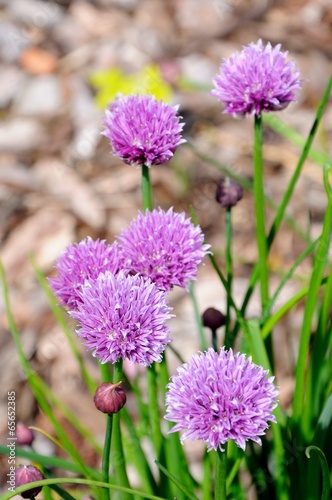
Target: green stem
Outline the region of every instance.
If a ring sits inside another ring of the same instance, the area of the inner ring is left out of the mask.
[[[109,482],[109,465],[110,459],[111,441],[112,433],[113,415],[107,415],[106,430],[105,435],[103,455],[102,464],[102,477],[104,482],[107,483]],[[110,496],[109,495],[109,489],[105,488],[104,490],[104,496],[105,500],[109,500]]]
[[[111,454],[115,472],[116,481],[118,485],[126,488],[130,488],[126,470],[126,464],[123,450],[122,439],[120,424],[120,412],[113,415],[112,438],[112,449]],[[121,382],[123,377],[122,366],[122,359],[114,364],[113,383]],[[123,492],[121,496],[121,500],[132,500],[132,496],[128,493]]]
[[[269,247],[270,247],[277,231],[283,218],[286,208],[291,197],[296,184],[302,170],[303,165],[310,152],[311,146],[319,124],[326,106],[327,105],[332,88],[332,75],[329,80],[322,99],[317,110],[316,116],[303,149],[297,165],[282,201],[280,205],[275,218],[268,237]]]
[[[159,461],[162,447],[163,437],[160,427],[160,415],[158,397],[157,376],[155,363],[147,368],[148,399],[149,400],[148,407],[151,432],[152,437],[156,453]]]
[[[233,269],[232,258],[232,227],[231,208],[227,208],[226,211],[226,272],[228,284],[227,297],[226,323],[225,326],[225,345],[227,349],[233,345],[232,338],[234,338],[230,336],[230,316],[231,304],[232,282]]]
[[[275,314],[268,319],[262,328],[261,333],[263,339],[266,339],[276,324],[280,322],[281,318],[286,315],[286,313],[292,309],[297,303],[307,295],[308,295],[310,287],[306,286],[299,291],[295,294],[282,306],[280,308]],[[323,278],[320,283],[320,287],[321,286],[325,285],[327,281],[327,278]]]
[[[153,207],[152,195],[152,191],[149,173],[149,167],[143,164],[142,169],[142,184],[141,182],[142,199],[143,211],[145,212],[147,210],[152,211]]]
[[[223,166],[220,162],[216,160],[212,157],[200,151],[196,148],[188,141],[186,144],[194,153],[197,156],[205,162],[214,166],[221,171],[226,175],[234,180],[239,184],[245,189],[251,192],[254,192],[254,188],[252,183],[246,179],[241,176],[234,174],[234,168],[233,170]],[[289,227],[293,229],[295,233],[299,235],[306,242],[310,243],[310,238],[307,233],[296,221],[296,220],[289,215],[285,213],[284,217]],[[269,196],[265,196],[265,201],[267,205],[271,207],[275,211],[277,211],[279,207]]]
[[[225,451],[221,452],[218,448],[217,453],[216,461],[215,478],[215,500],[226,500],[227,494],[226,486],[227,474],[227,443],[224,445]]]
[[[215,351],[218,352],[219,348],[218,350],[217,334],[216,330],[212,330],[212,346]]]
[[[142,498],[145,500],[165,500],[165,498],[149,494],[145,492],[142,492],[136,489],[131,489],[117,486],[112,484],[110,485],[105,483],[101,481],[97,481],[88,479],[76,478],[63,478],[55,477],[57,478],[45,479],[26,484],[16,488],[14,492],[10,490],[2,495],[1,500],[9,500],[21,493],[25,492],[30,489],[40,486],[44,487],[45,485],[60,484],[68,484],[87,485],[97,490],[97,487],[113,489],[112,490],[125,493],[132,497],[132,496]],[[194,500],[197,500],[196,496]]]
[[[28,450],[17,447],[15,451],[18,457],[22,457],[50,468],[55,468],[62,469],[68,471],[74,472],[76,474],[80,474],[82,473],[79,465],[73,462],[68,460],[55,457],[51,457],[42,455],[33,451]],[[87,468],[90,478],[100,480],[101,476],[100,472],[88,467]],[[8,447],[0,444],[0,455],[9,455],[10,451]]]
[[[191,490],[194,490],[194,485],[187,465],[187,461],[183,450],[183,446],[181,445],[179,433],[170,433],[165,441],[166,451],[166,460],[167,468],[173,476],[181,479],[182,484]],[[165,400],[167,389],[166,387],[170,380],[168,370],[166,355],[167,351],[165,351],[161,362],[159,365],[160,385],[161,387],[163,400]],[[180,489],[176,488],[174,493],[171,488],[170,492],[179,500],[186,500],[187,496]],[[167,421],[168,430],[170,431],[174,425],[171,421]]]
[[[112,372],[111,367],[109,363],[100,363],[100,371],[102,382],[112,382],[113,380]]]
[[[307,457],[310,458],[310,453],[313,449],[318,455],[322,472],[322,487],[321,500],[330,500],[330,473],[328,463],[324,453],[321,449],[315,446],[309,446],[305,452]]]
[[[298,426],[302,416],[306,370],[308,360],[309,346],[313,316],[315,312],[318,294],[328,257],[330,243],[332,223],[332,190],[328,183],[328,176],[332,168],[332,164],[324,166],[324,182],[328,198],[328,203],[324,219],[322,233],[318,247],[310,282],[309,289],[304,311],[304,315],[301,333],[299,350],[296,373],[296,381],[293,404],[293,419],[295,426]]]
[[[267,239],[268,248],[271,248],[274,238],[284,217],[286,218],[285,211],[303,167],[304,163],[310,152],[312,144],[320,122],[329,99],[332,88],[332,76],[331,76],[326,87],[323,97],[319,105],[314,122],[311,128],[297,165],[282,201],[278,209]],[[242,317],[244,315],[256,282],[259,276],[259,268],[257,263],[251,276],[247,292],[241,308]],[[235,326],[233,334],[235,338],[239,328],[238,322]],[[269,123],[273,116],[266,116],[266,119]],[[284,124],[282,124],[282,130],[284,130]]]
[[[289,281],[293,274],[295,270],[299,265],[313,250],[320,238],[318,238],[310,244],[300,255],[295,261],[294,263],[284,276],[281,281],[274,293],[263,313],[262,317],[261,324],[264,325],[270,316],[272,308],[278,297],[284,285]]]
[[[254,139],[254,191],[255,203],[256,231],[258,248],[259,260],[259,271],[261,295],[262,311],[265,309],[269,299],[268,284],[267,245],[265,225],[264,200],[263,175],[262,142],[262,117],[255,116]]]
[[[109,483],[109,476],[110,454],[112,437],[112,433],[113,415],[107,415],[105,436],[102,460],[102,479],[105,483]],[[102,382],[112,382],[112,376],[111,369],[109,363],[104,364],[100,363],[100,370]],[[109,489],[105,488],[103,490],[103,496],[104,500],[109,500],[110,498]]]

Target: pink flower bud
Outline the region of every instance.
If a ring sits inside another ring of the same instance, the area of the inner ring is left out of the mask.
[[[22,486],[32,482],[37,481],[44,479],[44,477],[40,470],[34,466],[29,465],[27,466],[20,466],[16,471],[16,487]],[[35,487],[20,494],[24,498],[30,499],[36,496],[42,489],[42,487]]]
[[[102,412],[111,415],[120,411],[126,402],[126,395],[124,390],[120,386],[121,382],[116,384],[104,382],[97,389],[94,398],[94,402],[97,409]]]
[[[217,188],[216,195],[216,201],[221,204],[225,208],[231,208],[236,205],[243,195],[243,190],[241,186],[234,181],[228,178],[219,181]]]
[[[25,425],[21,423],[18,423],[16,429],[17,444],[21,446],[26,445],[30,446],[32,443],[34,439],[34,434],[32,430]]]

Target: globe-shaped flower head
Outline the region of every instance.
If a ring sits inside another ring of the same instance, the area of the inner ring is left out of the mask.
[[[166,293],[160,290],[149,280],[138,275],[132,276],[127,276],[121,271],[116,275],[109,272],[99,275],[97,279],[92,281],[87,280],[79,292],[80,300],[77,311],[69,311],[70,315],[79,321],[79,326],[77,333],[89,350],[94,350],[93,355],[105,363],[109,361],[113,362],[126,358],[135,363],[147,366],[154,361],[160,362],[162,353],[169,342],[169,329],[165,323],[171,316],[171,310],[166,301]]]
[[[68,246],[58,259],[55,266],[58,272],[57,277],[48,279],[50,285],[59,301],[60,305],[66,306],[67,308],[76,309],[81,300],[79,292],[86,279],[96,279],[101,272],[110,271],[115,273],[119,270],[118,247],[116,242],[111,245],[106,244],[105,240],[92,240],[89,236],[85,240]]]
[[[207,253],[210,246],[204,244],[204,237],[199,226],[195,227],[189,218],[185,219],[185,213],[174,213],[172,208],[165,212],[160,208],[144,213],[140,213],[121,234],[118,238],[119,242],[119,254],[122,260],[122,267],[133,274],[138,274],[149,277],[160,289],[169,290],[175,285],[185,288],[189,286],[190,281],[196,278],[198,266]]]
[[[228,440],[232,440],[244,450],[248,439],[261,443],[259,436],[265,434],[265,430],[269,427],[268,422],[276,422],[272,412],[277,405],[276,399],[279,392],[272,382],[274,377],[267,378],[267,371],[252,362],[250,358],[246,359],[244,354],[233,354],[232,350],[222,349],[219,354],[210,348],[207,352],[193,355],[188,364],[182,365],[178,370],[178,374],[172,377],[166,396],[167,414],[165,418],[177,424],[169,432],[186,430],[181,439],[202,440],[207,444],[209,452],[211,449],[224,451],[222,447]]]
[[[301,87],[300,72],[296,70],[294,62],[287,60],[288,52],[282,52],[280,43],[273,48],[269,42],[265,47],[260,39],[257,43],[252,43],[244,47],[241,53],[236,52],[228,59],[224,59],[221,65],[219,73],[214,80],[215,89],[210,92],[225,104],[224,112],[238,116],[249,114],[260,116],[263,111],[267,112],[284,109],[288,104],[296,98],[296,93]]]
[[[149,166],[167,163],[171,159],[178,145],[186,141],[180,136],[184,125],[177,114],[178,106],[171,106],[149,95],[131,95],[118,97],[106,111],[105,126],[103,133],[110,141],[114,155],[119,156],[126,164],[136,164]]]

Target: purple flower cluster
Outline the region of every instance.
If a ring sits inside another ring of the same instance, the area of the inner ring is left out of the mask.
[[[182,442],[187,438],[203,440],[208,446],[208,451],[219,449],[223,451],[222,446],[229,440],[233,440],[240,448],[245,449],[246,441],[250,439],[261,445],[260,435],[264,435],[269,422],[276,422],[275,418],[272,412],[277,405],[278,390],[273,383],[274,377],[267,378],[267,372],[240,353],[234,355],[232,351],[223,349],[218,353],[210,348],[207,352],[193,355],[190,361],[178,368],[178,374],[172,377],[166,396],[167,414],[165,418],[177,424],[169,432],[185,431],[181,438]]]
[[[169,328],[164,324],[171,316],[171,308],[167,305],[165,292],[161,291],[148,279],[138,276],[126,276],[122,271],[115,275],[109,272],[99,275],[96,280],[86,282],[79,293],[80,299],[78,310],[70,312],[71,316],[78,320],[80,325],[77,333],[89,350],[94,350],[93,356],[99,358],[103,364],[109,361],[114,363],[121,358],[127,358],[131,361],[146,366],[155,361],[161,362],[161,354],[169,341]]]
[[[260,39],[257,43],[251,43],[243,48],[241,53],[236,52],[228,59],[224,59],[221,65],[219,73],[214,80],[215,89],[210,92],[226,105],[224,112],[238,116],[253,114],[260,116],[263,111],[267,112],[284,109],[288,104],[296,98],[296,93],[301,87],[300,72],[295,69],[294,61],[287,61],[288,52],[281,52],[281,43],[273,48],[269,42],[265,47]]]
[[[210,245],[204,244],[204,237],[199,227],[195,227],[189,218],[185,218],[185,213],[174,213],[172,208],[165,212],[161,208],[144,213],[139,213],[138,217],[130,223],[129,227],[118,237],[119,245],[119,253],[123,261],[123,268],[134,274],[138,273],[143,276],[149,277],[160,289],[168,291],[175,286],[188,288],[190,281],[196,279],[197,269],[203,258],[208,252]]]
[[[178,106],[172,106],[157,100],[154,96],[144,95],[120,96],[114,101],[106,112],[104,135],[109,139],[114,155],[119,157],[127,164],[136,164],[149,166],[167,163],[171,159],[177,147],[186,140],[180,136],[184,125],[177,114]]]
[[[77,309],[80,302],[80,289],[87,279],[96,279],[100,273],[108,271],[116,273],[120,270],[119,265],[118,246],[116,242],[111,245],[106,244],[105,240],[93,240],[89,237],[79,243],[68,246],[58,259],[55,266],[58,272],[57,277],[49,279],[50,286],[58,299],[60,304],[68,308]]]
[[[138,216],[119,237],[119,241],[109,245],[100,240],[94,241],[90,238],[69,246],[60,256],[56,264],[57,276],[48,280],[60,304],[70,310],[70,315],[79,321],[78,334],[88,348],[94,350],[94,355],[104,362],[125,358],[145,366],[161,359],[161,354],[169,341],[169,329],[164,325],[169,316],[170,309],[166,301],[166,292],[176,285],[187,288],[190,280],[195,279],[198,266],[210,247],[203,243],[204,237],[199,227],[195,227],[190,220],[185,218],[185,214],[174,213],[171,208],[168,212],[158,209]]]

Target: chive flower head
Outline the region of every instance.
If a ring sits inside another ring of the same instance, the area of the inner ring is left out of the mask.
[[[296,69],[294,61],[287,60],[288,52],[281,52],[281,43],[272,48],[271,42],[264,46],[261,39],[256,43],[251,43],[243,48],[242,52],[236,52],[229,58],[222,61],[219,73],[213,81],[215,87],[211,93],[217,97],[225,106],[224,113],[236,116],[242,116],[250,114],[260,116],[263,111],[267,112],[281,110],[288,106],[291,101],[295,100],[298,91],[301,87],[300,72]]]
[[[273,382],[274,377],[267,378],[267,372],[260,366],[253,363],[251,359],[240,353],[234,354],[231,348],[228,352],[223,348],[219,353],[210,348],[207,352],[193,355],[189,362],[178,368],[178,374],[171,378],[166,396],[167,413],[165,418],[177,424],[169,432],[185,430],[181,438],[182,442],[186,439],[197,440],[202,440],[208,445],[208,451],[214,449],[224,451],[223,446],[228,440],[232,440],[241,448],[245,450],[247,439],[262,444],[259,436],[264,435],[266,430],[269,426],[268,422],[277,422],[272,412],[277,405],[277,399],[278,391]]]
[[[105,127],[102,133],[109,139],[113,154],[129,165],[144,165],[149,166],[167,163],[173,156],[175,151],[180,144],[186,141],[182,138],[181,133],[184,125],[177,113],[179,106],[173,106],[158,100],[152,95],[130,95],[128,96],[121,96],[111,103],[106,112],[104,123]]]

